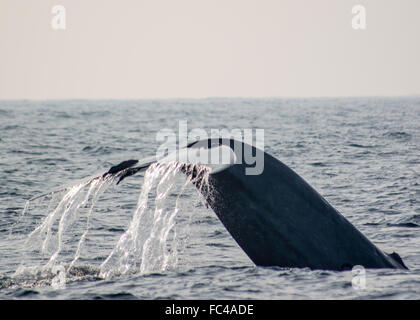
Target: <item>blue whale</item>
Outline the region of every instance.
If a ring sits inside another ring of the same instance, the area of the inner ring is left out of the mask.
[[[334,208],[313,188],[301,177],[286,165],[277,159],[261,150],[247,144],[230,139],[219,138],[203,140],[189,144],[187,148],[211,149],[215,147],[224,146],[231,148],[237,157],[243,158],[245,148],[251,148],[252,152],[263,157],[264,169],[260,175],[247,175],[245,170],[251,166],[243,162],[229,165],[220,170],[209,171],[204,184],[206,165],[187,163],[182,164],[182,171],[193,178],[192,181],[230,234],[252,261],[259,266],[275,266],[289,268],[303,268],[333,270],[347,270],[358,264],[366,268],[392,268],[407,269],[398,253],[386,254],[379,249]],[[159,159],[141,161],[129,160],[111,168],[109,173],[120,177],[119,183],[125,178],[143,170]]]

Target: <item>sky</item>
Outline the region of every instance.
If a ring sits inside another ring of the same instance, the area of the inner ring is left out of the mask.
[[[162,0],[0,0],[0,99],[118,99],[163,98],[242,97],[317,97],[340,96],[392,96],[420,94],[420,0]],[[359,4],[366,8],[366,29],[352,29],[352,7]],[[66,10],[66,29],[54,30],[51,23],[55,15],[51,11],[55,5],[62,5]]]

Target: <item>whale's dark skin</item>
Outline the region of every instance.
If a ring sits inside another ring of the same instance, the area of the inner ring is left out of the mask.
[[[394,268],[407,269],[399,255],[395,253],[389,255],[383,252],[372,243],[303,179],[287,166],[272,156],[258,149],[242,143],[242,153],[245,146],[252,148],[253,154],[262,153],[264,158],[264,171],[259,175],[245,175],[246,164],[235,164],[209,174],[205,184],[203,171],[210,169],[202,165],[184,164],[182,171],[191,177],[194,184],[231,235],[254,263],[259,266],[271,266],[334,270],[346,270],[358,265],[368,268]],[[223,144],[232,148],[234,144],[233,139],[210,139],[190,144],[187,148],[208,148]],[[139,171],[134,167],[122,173],[122,179]]]
[[[103,177],[105,177],[109,175],[114,175],[124,170],[132,167],[140,161],[136,160],[126,160],[110,168],[109,171],[103,174]]]

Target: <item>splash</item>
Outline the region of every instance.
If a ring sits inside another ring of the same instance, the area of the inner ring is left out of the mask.
[[[177,267],[179,260],[188,240],[191,212],[186,212],[181,220],[179,202],[188,184],[207,180],[208,172],[204,167],[183,164],[175,161],[153,163],[146,171],[135,211],[128,226],[104,261],[99,265],[82,266],[77,262],[83,254],[83,248],[90,229],[95,205],[101,196],[115,180],[115,176],[109,175],[97,177],[56,192],[50,193],[33,199],[26,204],[23,212],[19,218],[18,223],[30,209],[32,202],[49,199],[48,212],[44,219],[27,237],[22,246],[26,257],[13,276],[13,280],[22,279],[28,284],[28,279],[37,280],[32,283],[51,284],[57,279],[55,271],[58,267],[65,271],[66,280],[89,276],[105,278],[133,273],[161,272]],[[81,275],[78,270],[89,270]]]
[[[66,274],[74,273],[75,264],[80,256],[86,236],[89,230],[90,218],[95,204],[100,196],[112,183],[114,179],[111,175],[105,178],[99,177],[85,181],[71,187],[37,197],[30,200],[26,203],[24,210],[18,220],[21,221],[29,209],[32,202],[41,201],[49,198],[48,213],[40,225],[35,228],[27,237],[24,241],[22,247],[23,256],[21,265],[17,269],[12,278],[23,280],[27,284],[30,278],[36,283],[40,281],[43,282],[53,280],[55,275],[55,271],[59,267],[65,270]],[[74,227],[79,227],[82,221],[85,221],[84,231],[78,240],[75,232],[65,232]],[[54,203],[60,193],[63,193],[62,197],[54,207]],[[51,211],[49,209],[53,207]]]
[[[179,212],[179,200],[191,179],[185,180],[184,176],[180,181],[178,173],[183,169],[185,165],[175,162],[153,164],[146,172],[143,185],[135,212],[127,230],[120,238],[117,244],[100,268],[100,275],[105,278],[115,275],[137,272],[144,273],[162,271],[172,268],[177,265],[179,255],[185,247],[185,237],[178,237],[179,229],[186,233],[186,228],[175,228],[175,218]]]

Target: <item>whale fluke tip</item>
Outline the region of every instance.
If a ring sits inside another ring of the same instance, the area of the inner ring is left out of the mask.
[[[105,177],[111,174],[114,175],[120,172],[133,166],[138,163],[138,160],[126,160],[110,168],[108,172],[104,173],[103,177]]]

